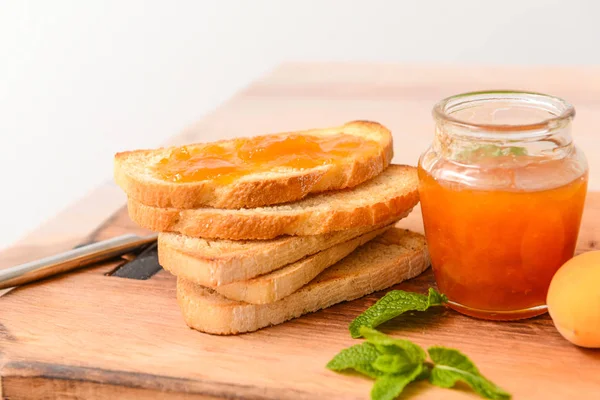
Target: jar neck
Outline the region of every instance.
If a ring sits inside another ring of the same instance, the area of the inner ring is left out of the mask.
[[[550,96],[527,92],[492,91],[469,93],[451,97],[443,100],[435,106],[433,112],[436,122],[436,129],[433,148],[440,156],[455,161],[468,164],[486,160],[492,157],[519,158],[528,157],[556,159],[565,157],[572,151],[573,145],[571,134],[571,126],[575,113],[571,105],[560,99]]]
[[[475,163],[489,157],[495,157],[499,156],[514,157],[524,156],[540,158],[557,159],[563,158],[569,155],[573,147],[573,142],[571,134],[571,122],[557,129],[537,135],[523,135],[512,133],[503,134],[482,132],[468,135],[460,134],[464,130],[449,123],[437,123],[433,144],[433,149],[444,158],[463,163]]]

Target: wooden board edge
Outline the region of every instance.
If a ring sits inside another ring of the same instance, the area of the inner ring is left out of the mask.
[[[104,384],[86,381],[74,383],[73,381],[50,379],[42,377],[11,377],[7,385],[7,389],[4,393],[0,392],[0,398],[6,398],[8,399],[19,398],[21,393],[27,393],[27,398],[61,398],[60,394],[68,393],[70,398],[83,398],[106,399],[125,398],[140,399],[142,400],[159,398],[168,400],[177,399],[214,400],[220,398],[198,394],[191,394],[168,392],[164,392],[158,393],[150,389],[122,387],[110,384]]]
[[[238,384],[205,380],[194,380],[137,372],[36,362],[20,361],[9,361],[0,366],[0,398],[11,398],[12,394],[29,393],[28,398],[44,398],[50,393],[64,393],[77,394],[85,397],[93,394],[94,398],[119,398],[123,397],[144,398],[152,398],[152,394],[161,393],[162,398],[173,399],[177,398],[210,399],[236,398],[270,400],[289,398],[298,399],[313,399],[313,394],[295,389],[291,394],[289,388],[278,390]]]

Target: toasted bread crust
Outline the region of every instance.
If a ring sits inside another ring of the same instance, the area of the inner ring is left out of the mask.
[[[382,233],[392,226],[388,226],[365,234],[317,253],[265,275],[260,276],[246,281],[241,281],[213,288],[216,292],[229,299],[254,304],[266,304],[275,302],[293,293],[308,283],[327,268],[347,256],[358,247],[366,243]]]
[[[211,207],[229,209],[252,208],[294,201],[305,198],[308,194],[353,187],[376,176],[388,166],[393,156],[392,136],[389,130],[378,123],[367,121],[352,121],[340,127],[296,132],[303,134],[331,134],[343,132],[361,136],[366,135],[377,137],[382,149],[381,153],[374,156],[351,160],[347,163],[339,165],[331,165],[299,171],[266,179],[241,179],[226,185],[216,183],[212,181],[205,181],[189,183],[176,183],[155,179],[150,179],[134,170],[130,167],[132,163],[138,164],[156,154],[156,150],[142,150],[117,153],[114,160],[114,178],[117,183],[128,195],[139,203],[155,207],[188,209],[202,207]]]
[[[145,205],[130,198],[128,202],[128,208],[131,219],[143,227],[154,231],[167,232],[178,232],[188,236],[237,240],[248,239],[268,239],[283,235],[315,235],[362,226],[374,225],[399,218],[418,203],[418,180],[415,167],[392,165],[377,177],[352,190],[325,193],[314,196],[288,206],[278,206],[244,210],[227,210],[207,208],[191,209],[158,208]],[[383,194],[382,187],[386,189]]]
[[[179,278],[177,284],[177,297],[186,325],[200,331],[220,335],[228,335],[254,331],[272,325],[276,325],[304,314],[322,309],[343,301],[353,300],[373,292],[384,289],[420,274],[429,267],[429,258],[424,237],[418,234],[393,227],[381,236],[366,244],[336,264],[330,267],[301,289],[276,302],[259,305],[230,300],[210,289]]]
[[[312,236],[283,236],[271,240],[249,241],[211,240],[169,233],[160,233],[158,239],[158,253],[159,263],[167,270],[173,274],[206,287],[212,287],[225,285],[240,281],[244,282],[255,277],[266,274],[307,257],[387,226],[387,224],[376,225]]]
[[[172,274],[205,287],[209,287],[227,298],[254,304],[263,304],[276,301],[294,292],[306,284],[325,269],[345,257],[358,247],[362,245],[391,228],[393,224],[369,231],[363,234],[292,262],[264,274],[257,274],[253,277],[248,279],[235,281],[220,285],[208,285],[203,283],[208,279],[198,279],[197,272],[198,266],[193,257],[182,252],[171,248],[167,245],[159,246],[159,260],[161,265]]]

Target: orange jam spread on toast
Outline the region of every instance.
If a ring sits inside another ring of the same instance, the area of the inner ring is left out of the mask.
[[[323,165],[340,163],[350,158],[375,155],[382,150],[377,142],[352,135],[340,134],[325,136],[317,136],[297,134],[288,135],[270,135],[238,139],[220,143],[209,144],[202,146],[183,146],[172,150],[169,156],[162,159],[155,165],[154,171],[158,177],[167,181],[184,183],[211,180],[221,183],[228,183],[238,178],[255,173],[278,171],[283,168],[306,169]]]

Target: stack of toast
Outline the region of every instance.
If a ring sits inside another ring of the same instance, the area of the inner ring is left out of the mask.
[[[128,195],[128,208],[131,219],[143,227],[159,232],[158,243],[159,263],[177,277],[177,297],[186,323],[194,329],[213,334],[233,334],[253,331],[386,288],[419,274],[429,266],[425,239],[420,235],[397,227],[396,223],[407,215],[418,202],[418,179],[415,167],[390,164],[393,149],[391,132],[377,122],[355,121],[339,127],[261,136],[255,139],[236,139],[206,144],[119,153],[115,158],[115,179]],[[253,145],[251,156],[240,161],[239,151]],[[299,150],[298,143],[307,143],[311,145]],[[235,154],[234,162],[222,154]],[[168,164],[172,168],[165,173],[163,166]],[[321,146],[314,147],[313,139]]]

